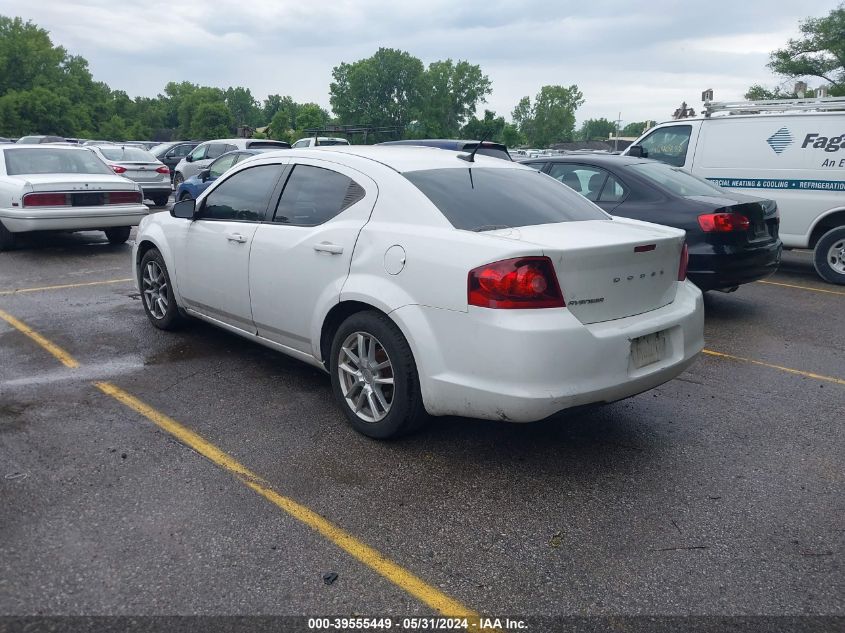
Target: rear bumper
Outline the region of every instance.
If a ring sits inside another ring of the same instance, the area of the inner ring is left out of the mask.
[[[123,205],[92,207],[73,207],[36,210],[28,208],[24,209],[0,209],[0,220],[9,231],[14,233],[21,232],[53,230],[64,231],[99,229],[122,226],[136,226],[149,212],[148,206],[137,205]]]
[[[648,313],[601,323],[584,325],[567,309],[529,310],[492,310],[471,307],[467,313],[420,306],[406,306],[391,313],[411,343],[418,369],[425,407],[432,415],[450,415],[521,422],[536,421],[566,409],[583,405],[615,401],[646,391],[675,377],[690,365],[703,347],[703,304],[701,292],[690,283],[681,283],[673,303]],[[661,360],[641,368],[634,367],[631,358],[631,339],[661,331],[665,332],[668,341],[666,354]]]
[[[733,252],[701,254],[690,253],[688,272],[688,278],[703,290],[729,288],[766,278],[775,272],[779,266],[783,246],[780,239],[762,247],[746,248]]]

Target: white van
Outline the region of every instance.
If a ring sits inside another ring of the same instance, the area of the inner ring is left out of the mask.
[[[664,122],[647,131],[623,153],[633,156],[643,156],[677,166],[726,188],[777,200],[781,212],[780,237],[786,248],[814,248],[815,267],[820,276],[831,283],[845,284],[845,98],[829,98],[731,103],[707,103],[702,117]]]

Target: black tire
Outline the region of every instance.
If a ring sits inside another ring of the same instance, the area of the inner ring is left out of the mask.
[[[827,282],[840,285],[845,285],[845,272],[841,272],[833,266],[845,271],[845,226],[834,228],[825,233],[816,244],[814,252],[814,263],[817,273]]]
[[[329,362],[333,391],[338,402],[351,426],[360,433],[376,439],[392,439],[408,434],[420,428],[428,418],[423,403],[415,361],[407,341],[397,326],[386,315],[373,311],[354,313],[340,325],[333,339]],[[339,371],[341,349],[346,339],[360,332],[374,337],[388,357],[393,380],[392,393],[389,409],[384,417],[377,421],[366,421],[356,413],[344,394]]]
[[[11,250],[16,246],[17,239],[16,238],[16,234],[11,232],[0,221],[0,252]]]
[[[163,330],[171,330],[178,329],[184,323],[185,319],[180,310],[173,295],[171,283],[168,271],[162,255],[157,249],[153,248],[143,254],[138,271],[138,280],[141,291],[141,299],[144,310],[150,322],[156,327]],[[157,295],[161,288],[152,286],[145,281],[145,272],[151,263],[158,267],[162,274],[166,284],[163,296],[166,301],[166,308],[162,310],[160,304],[156,303]]]
[[[153,197],[153,201],[156,207],[164,207],[166,206],[169,199],[169,196],[158,196],[154,198]]]
[[[109,242],[114,245],[124,244],[128,239],[131,231],[131,227],[113,227],[104,230],[106,236]]]

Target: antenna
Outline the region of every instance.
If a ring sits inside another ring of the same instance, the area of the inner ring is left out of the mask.
[[[468,162],[474,162],[474,157],[476,153],[483,143],[491,134],[491,130],[487,130],[482,138],[470,154],[459,154],[457,158],[464,160]]]

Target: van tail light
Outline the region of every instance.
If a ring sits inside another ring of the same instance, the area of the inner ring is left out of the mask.
[[[689,259],[688,247],[685,241],[683,245],[681,253],[678,274],[678,281],[683,281],[686,279]]]
[[[156,169],[156,172],[162,174],[169,174],[170,170],[166,165],[162,165]]]
[[[119,165],[112,165],[111,167],[113,171],[117,174],[122,174],[126,172],[126,168],[123,167]]]
[[[43,207],[66,206],[70,206],[70,200],[68,194],[64,193],[30,193],[23,196],[22,202],[23,207]]]
[[[704,232],[721,232],[744,231],[750,227],[750,222],[747,217],[738,213],[713,213],[709,214],[698,215],[698,221],[699,225]]]
[[[107,204],[140,204],[142,201],[142,194],[138,191],[120,191],[118,192],[109,192]]]
[[[565,307],[564,299],[551,260],[547,257],[520,257],[495,262],[471,270],[468,275],[468,304],[474,306],[498,309],[528,309]]]

